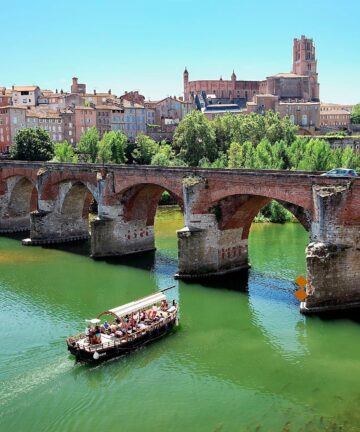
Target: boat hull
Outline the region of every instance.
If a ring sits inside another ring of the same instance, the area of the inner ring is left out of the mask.
[[[93,363],[97,363],[128,354],[137,349],[165,336],[173,331],[176,323],[176,319],[173,319],[163,326],[154,329],[136,338],[125,343],[110,347],[100,348],[93,350],[86,350],[73,345],[68,340],[67,343],[69,352],[75,356],[77,362]],[[97,355],[93,355],[97,352]]]

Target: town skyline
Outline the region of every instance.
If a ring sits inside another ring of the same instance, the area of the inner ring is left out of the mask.
[[[310,20],[307,8],[296,11],[296,21],[284,1],[275,1],[284,11],[280,26],[276,16],[276,8],[265,3],[257,8],[243,2],[226,1],[220,11],[214,12],[214,2],[192,4],[187,0],[157,1],[155,5],[140,1],[138,5],[114,5],[107,1],[99,5],[86,5],[81,0],[75,5],[66,0],[60,5],[49,5],[41,0],[34,2],[31,9],[23,5],[21,1],[15,0],[15,5],[3,5],[3,13],[9,18],[3,25],[5,45],[4,50],[7,66],[2,72],[1,84],[6,86],[35,84],[43,88],[66,90],[70,78],[74,75],[87,82],[89,91],[106,91],[110,88],[119,95],[125,91],[138,90],[148,99],[158,100],[170,95],[182,95],[182,73],[186,65],[193,79],[229,79],[233,70],[241,80],[259,80],[279,72],[289,72],[291,68],[290,52],[293,38],[304,33],[316,41],[321,89],[320,99],[325,102],[354,103],[359,102],[360,86],[357,77],[358,60],[351,54],[351,47],[359,42],[359,36],[356,31],[356,18],[359,7],[353,0],[329,8],[327,3],[321,0],[312,6]],[[64,32],[63,26],[53,24],[61,17],[74,18],[81,17],[73,31]],[[26,41],[27,48],[20,57],[16,53],[16,44],[22,40]],[[124,19],[119,22],[112,18],[117,16],[130,17],[136,13],[136,22]],[[36,22],[41,17],[40,23],[28,29],[27,22]],[[16,40],[12,35],[12,24],[16,20]],[[198,16],[202,16],[202,25],[198,28]],[[95,18],[99,24],[89,26]],[[110,18],[108,12],[110,6],[112,13]]]

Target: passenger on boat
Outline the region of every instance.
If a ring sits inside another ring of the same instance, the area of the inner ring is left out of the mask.
[[[160,308],[162,311],[166,311],[168,308],[169,307],[167,302],[166,300],[162,300],[160,307]]]
[[[104,329],[106,330],[110,328],[110,325],[106,320],[103,325]]]
[[[157,311],[153,309],[150,309],[148,312],[148,319],[150,320],[154,320],[156,317]]]
[[[142,311],[140,315],[140,321],[144,321],[146,319],[146,315],[144,311]]]
[[[88,325],[85,331],[85,336],[88,337],[90,336],[91,330],[91,325]]]
[[[101,330],[99,326],[97,325],[95,328],[95,338],[94,343],[101,343]]]
[[[117,329],[117,326],[114,324],[113,323],[110,327],[111,333],[115,333]]]

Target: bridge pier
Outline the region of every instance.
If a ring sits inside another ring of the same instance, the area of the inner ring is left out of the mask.
[[[141,252],[155,250],[154,233],[154,226],[147,226],[145,220],[134,220],[126,222],[122,219],[103,219],[99,218],[91,222],[91,257],[96,258],[114,256],[121,256]]]
[[[353,219],[352,223],[344,224],[342,219],[346,209],[350,209],[351,205],[352,193],[350,186],[317,186],[313,186],[314,208],[314,219],[311,229],[311,242],[307,248],[306,253],[308,276],[309,283],[307,288],[308,296],[306,301],[302,303],[300,308],[301,312],[306,314],[360,307],[360,220]]]
[[[201,200],[201,196],[206,190],[206,180],[201,178],[193,178],[184,181],[184,205],[185,227],[177,232],[178,240],[179,270],[176,278],[189,279],[223,275],[229,273],[249,268],[248,257],[248,248],[247,239],[242,239],[243,228],[237,228],[221,230],[218,225],[217,215],[216,212],[199,214],[193,211],[195,207]]]
[[[95,193],[93,188],[93,195],[85,184],[75,181],[66,181],[56,186],[56,191],[48,190],[43,191],[38,201],[38,210],[34,211],[30,213],[30,238],[22,240],[24,245],[38,245],[68,242],[87,239],[90,237],[88,216],[89,212],[89,207]]]
[[[30,213],[30,238],[22,240],[23,245],[42,245],[47,244],[62,243],[80,240],[84,240],[90,238],[88,218],[79,217],[75,218],[72,216],[62,214],[55,211],[49,211],[40,210]]]

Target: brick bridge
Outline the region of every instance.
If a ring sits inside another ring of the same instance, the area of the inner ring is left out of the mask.
[[[304,172],[202,169],[190,168],[166,168],[142,166],[129,166],[0,161],[0,233],[30,230],[30,239],[24,240],[25,244],[37,245],[78,240],[89,237],[88,215],[90,202],[95,198],[98,204],[98,218],[91,223],[91,253],[93,257],[105,257],[142,252],[154,249],[154,218],[160,196],[165,189],[175,198],[184,211],[185,227],[178,232],[179,266],[179,277],[185,278],[218,275],[248,267],[248,235],[252,221],[261,208],[274,198],[292,212],[310,233],[310,242],[306,252],[309,283],[306,304],[302,304],[303,313],[360,306],[360,179],[328,178]]]

